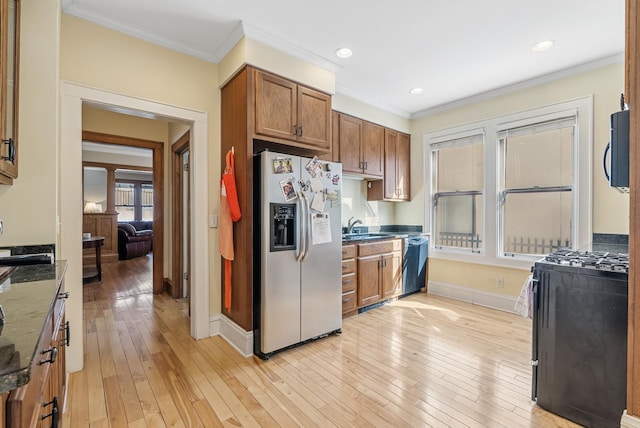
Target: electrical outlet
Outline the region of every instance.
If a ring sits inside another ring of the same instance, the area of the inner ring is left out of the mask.
[[[504,279],[501,277],[497,278],[496,279],[496,287],[499,288],[503,288],[504,286]]]

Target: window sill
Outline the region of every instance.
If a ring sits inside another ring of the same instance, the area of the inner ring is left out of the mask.
[[[535,256],[531,257],[490,257],[482,253],[475,253],[452,250],[442,250],[434,248],[429,248],[429,258],[466,263],[477,264],[502,268],[525,270],[530,271],[534,263],[542,257]]]

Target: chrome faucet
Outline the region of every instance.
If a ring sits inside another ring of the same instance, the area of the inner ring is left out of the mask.
[[[352,221],[354,218],[355,217],[351,217],[348,221],[347,229],[347,233],[352,233],[352,231],[353,227],[357,224],[362,224],[362,221],[357,219],[356,220],[352,222]]]

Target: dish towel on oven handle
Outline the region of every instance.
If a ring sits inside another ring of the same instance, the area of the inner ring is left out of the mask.
[[[519,296],[515,304],[514,309],[517,313],[526,318],[533,319],[533,285],[534,283],[532,275],[529,275],[525,281],[522,288]]]
[[[234,260],[233,233],[233,222],[237,221],[241,218],[241,214],[235,182],[234,153],[231,149],[227,154],[226,159],[226,167],[223,173],[220,182],[220,207],[219,244],[220,252],[224,260],[224,307],[230,314],[232,301],[232,260]]]

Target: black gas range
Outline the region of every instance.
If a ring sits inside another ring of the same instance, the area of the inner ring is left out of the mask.
[[[583,252],[566,249],[561,249],[556,252],[550,254],[544,257],[543,261],[560,265],[565,266],[584,267],[606,272],[615,272],[628,273],[629,267],[628,254],[598,251]]]
[[[532,399],[541,407],[587,427],[619,427],[620,419],[626,405],[626,376],[628,297],[628,255],[623,253],[587,252],[561,250],[548,255],[534,264],[533,273]]]

